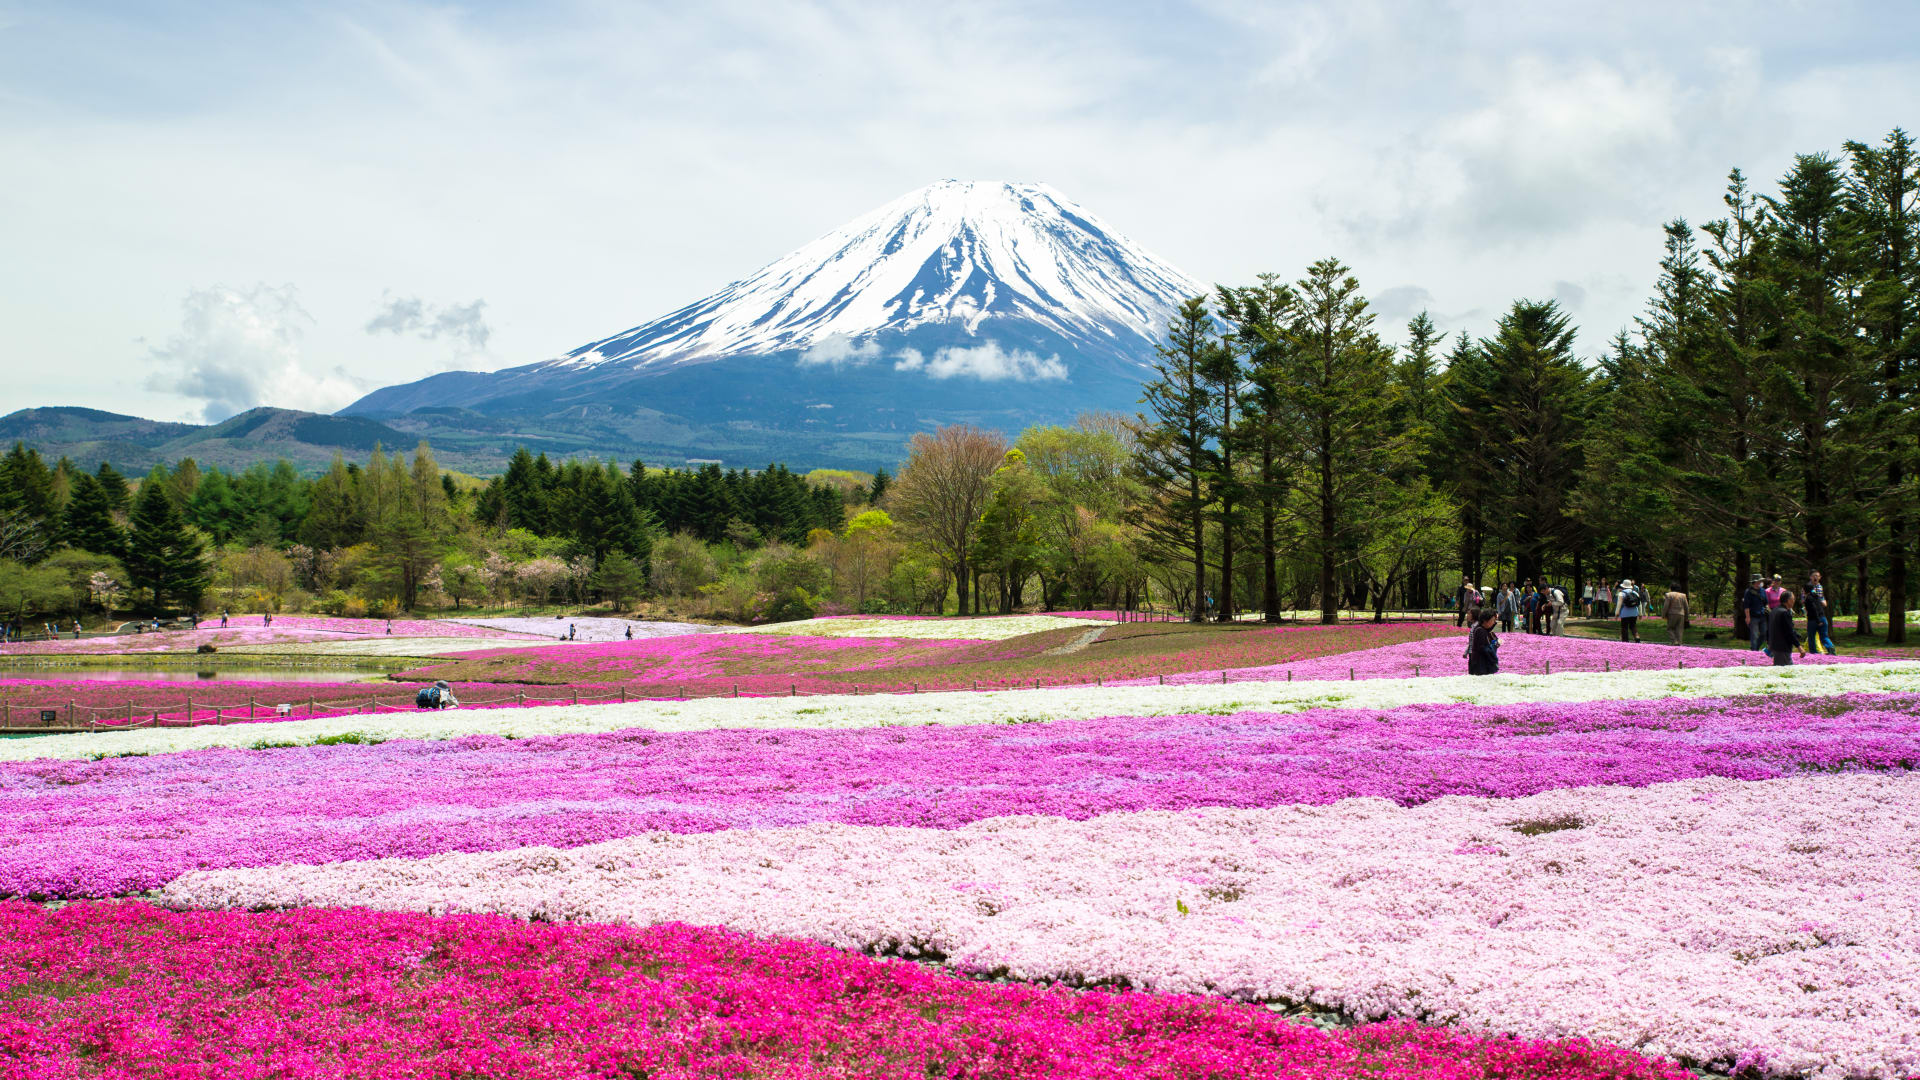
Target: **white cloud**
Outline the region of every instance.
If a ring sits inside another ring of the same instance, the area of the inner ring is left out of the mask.
[[[923,371],[928,377],[938,380],[960,377],[989,381],[1036,381],[1065,380],[1068,376],[1067,368],[1057,354],[1044,358],[1025,350],[1004,350],[997,343],[988,342],[977,347],[945,347],[936,351],[930,360],[918,349],[904,349],[899,352],[893,368],[898,371]]]
[[[879,357],[883,351],[880,346],[872,342],[855,342],[848,334],[834,333],[826,336],[798,356],[796,363],[802,367],[828,366],[837,370],[843,367],[864,365]]]
[[[267,405],[331,412],[365,393],[372,386],[342,369],[318,370],[302,356],[301,339],[314,320],[301,306],[294,287],[259,284],[245,290],[219,286],[191,291],[184,300],[181,327],[163,346],[149,348],[147,388],[199,400],[203,418],[214,423],[256,406]]]

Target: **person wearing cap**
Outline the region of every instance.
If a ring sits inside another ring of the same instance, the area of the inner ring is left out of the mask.
[[[1624,643],[1639,643],[1637,624],[1642,611],[1644,597],[1631,579],[1622,579],[1618,592],[1620,628],[1620,640]]]
[[[1747,617],[1750,640],[1750,651],[1763,651],[1767,641],[1769,604],[1763,585],[1763,577],[1759,574],[1753,574],[1740,602]]]

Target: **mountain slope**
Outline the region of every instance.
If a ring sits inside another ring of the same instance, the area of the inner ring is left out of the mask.
[[[380,442],[389,450],[410,450],[416,439],[377,421],[264,407],[253,409],[213,425],[153,421],[83,408],[53,407],[21,410],[0,418],[0,442],[22,441],[50,459],[67,456],[89,471],[105,460],[123,471],[145,471],[155,464],[193,457],[199,464],[238,469],[284,457],[307,471],[324,467],[336,451],[358,460]]]
[[[705,299],[550,360],[493,373],[453,372],[372,393],[342,413],[379,418],[413,434],[451,433],[472,414],[540,421],[549,428],[664,455],[729,456],[748,464],[776,445],[795,463],[862,467],[895,462],[907,433],[959,419],[1010,430],[1035,422],[1063,421],[1086,409],[1131,409],[1166,318],[1180,301],[1206,289],[1045,185],[944,181],[902,197],[795,251]]]

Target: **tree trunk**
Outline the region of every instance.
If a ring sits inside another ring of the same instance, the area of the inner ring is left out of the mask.
[[[1328,625],[1337,623],[1338,597],[1335,591],[1335,555],[1332,544],[1336,529],[1332,464],[1332,435],[1324,419],[1321,424],[1319,462],[1320,505],[1319,566],[1321,609],[1321,624]]]
[[[1206,559],[1204,545],[1204,507],[1200,499],[1198,475],[1192,481],[1190,492],[1193,506],[1191,523],[1192,537],[1194,584],[1191,621],[1197,623],[1205,621],[1205,593]]]
[[[1857,589],[1859,596],[1856,619],[1856,633],[1863,636],[1873,634],[1872,627],[1870,561],[1867,555],[1863,553],[1857,557]]]
[[[1281,619],[1277,566],[1277,555],[1274,542],[1275,517],[1272,486],[1273,458],[1271,439],[1264,439],[1263,444],[1262,473],[1262,499],[1263,603],[1265,622],[1276,623]]]
[[[1752,556],[1747,550],[1741,549],[1735,552],[1733,594],[1736,598],[1734,607],[1733,634],[1736,641],[1751,640],[1751,630],[1743,595],[1752,577]]]

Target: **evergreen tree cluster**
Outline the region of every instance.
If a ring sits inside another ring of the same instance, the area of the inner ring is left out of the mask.
[[[481,520],[546,536],[569,536],[600,559],[609,550],[620,550],[637,559],[646,559],[653,535],[687,533],[708,544],[729,540],[755,546],[767,541],[801,545],[814,530],[840,531],[845,522],[844,499],[832,488],[812,485],[780,464],[755,473],[708,464],[689,470],[652,470],[637,460],[624,475],[615,465],[571,461],[557,465],[522,448],[511,459],[505,472],[489,483],[479,498]]]
[[[1419,608],[1469,582],[1548,580],[1571,588],[1626,577],[1700,595],[1695,607],[1726,609],[1753,573],[1779,573],[1795,587],[1822,571],[1830,607],[1853,615],[1860,633],[1872,632],[1875,609],[1889,611],[1888,640],[1903,641],[1916,586],[1909,568],[1920,529],[1920,427],[1913,404],[1920,373],[1920,156],[1904,130],[1877,143],[1798,157],[1771,194],[1756,191],[1737,169],[1728,177],[1723,216],[1697,228],[1680,219],[1667,224],[1658,282],[1644,315],[1590,360],[1579,356],[1571,318],[1552,301],[1517,300],[1486,338],[1443,341],[1424,312],[1410,323],[1399,355],[1381,343],[1356,283],[1339,264],[1324,260],[1291,285],[1275,276],[1192,301],[1171,321],[1155,379],[1146,386],[1134,472],[1145,492],[1131,512],[1168,594],[1197,619],[1255,605],[1241,601],[1257,592],[1270,619],[1312,601],[1329,620],[1337,609],[1396,597]]]

